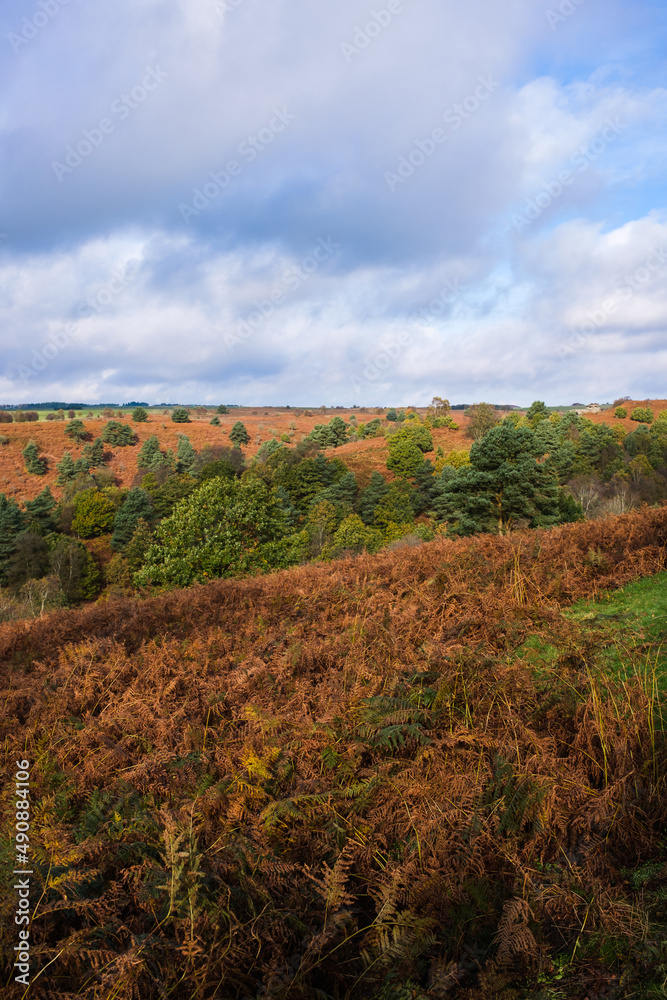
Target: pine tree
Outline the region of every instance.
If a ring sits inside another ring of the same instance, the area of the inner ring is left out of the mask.
[[[130,542],[141,519],[147,522],[153,520],[154,512],[150,494],[139,487],[131,489],[115,516],[111,541],[111,547],[116,550],[121,550]]]
[[[146,422],[148,419],[148,413],[144,407],[136,407],[132,413],[132,420],[135,422]]]
[[[25,518],[17,504],[4,494],[0,494],[0,582],[6,582],[6,576],[9,560],[14,552],[16,536],[25,529]]]
[[[154,541],[152,528],[143,518],[139,518],[136,527],[132,536],[125,548],[124,555],[130,567],[134,571],[139,570],[143,565],[147,551]]]
[[[34,441],[30,441],[25,447],[22,452],[25,464],[26,471],[30,474],[39,475],[44,475],[46,472],[46,464],[45,460],[39,457],[39,447]]]
[[[197,457],[197,453],[193,447],[187,435],[179,435],[179,441],[177,451],[177,472],[180,474],[193,474]]]
[[[81,457],[86,460],[89,468],[95,468],[104,465],[104,443],[99,436],[92,444],[85,444]]]
[[[135,444],[135,436],[131,427],[116,420],[110,420],[105,426],[102,431],[101,438],[102,442],[110,444],[117,447],[122,447]]]
[[[389,491],[389,487],[385,480],[379,472],[373,470],[369,485],[362,493],[358,502],[358,512],[362,520],[367,526],[371,526],[375,524],[375,509]]]
[[[66,451],[63,456],[62,460],[56,464],[58,475],[56,479],[56,485],[60,487],[66,486],[68,482],[74,479],[76,475],[75,468],[75,464],[70,452]]]
[[[53,515],[56,508],[56,502],[48,485],[41,492],[34,500],[25,502],[24,506],[27,513],[28,529],[32,532],[42,535],[58,530]]]
[[[250,440],[250,436],[245,426],[241,421],[237,421],[234,425],[229,435],[230,439],[235,446],[240,447],[247,445]]]
[[[137,465],[139,469],[146,469],[150,468],[155,456],[161,456],[159,440],[156,435],[151,435],[143,444],[139,452],[137,459]]]
[[[89,438],[89,433],[86,429],[82,420],[78,419],[72,419],[65,428],[65,434],[73,440],[78,443]]]

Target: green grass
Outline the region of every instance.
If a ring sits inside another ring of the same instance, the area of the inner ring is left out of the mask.
[[[562,612],[563,616],[581,627],[581,652],[586,651],[585,661],[623,680],[648,672],[655,675],[659,692],[667,692],[667,571],[654,576],[637,580],[620,589],[605,594],[593,601],[580,601]],[[540,672],[550,669],[564,656],[572,656],[573,650],[560,649],[538,636],[532,636],[517,652]],[[594,659],[592,664],[589,659],[592,650]]]

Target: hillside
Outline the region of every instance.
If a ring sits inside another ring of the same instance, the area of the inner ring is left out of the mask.
[[[619,596],[612,610],[562,614],[563,607],[666,569],[667,507],[559,528],[426,544],[243,580],[226,580],[142,601],[113,601],[0,628],[6,774],[23,758],[30,758],[34,816],[30,836],[35,881],[34,960],[43,971],[30,995],[99,998],[364,998],[621,997],[663,977],[666,868],[662,848],[667,807],[664,734],[656,694],[663,677],[663,628],[635,618]],[[10,788],[3,793],[2,864],[11,869]],[[11,924],[15,902],[10,879],[3,880],[2,923]],[[651,615],[666,603],[664,575],[656,578]],[[622,654],[623,670],[610,666],[609,649]]]

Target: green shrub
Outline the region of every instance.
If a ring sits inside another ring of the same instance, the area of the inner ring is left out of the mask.
[[[184,407],[176,407],[171,414],[171,418],[172,422],[183,423],[190,423],[190,418],[188,410]]]
[[[614,412],[615,418],[620,419],[625,419],[627,416],[627,409],[621,406],[617,406]]]
[[[72,522],[72,530],[82,538],[90,538],[110,532],[113,528],[116,514],[116,507],[110,497],[96,489],[88,489],[77,494],[74,505],[74,516]]]
[[[21,453],[25,463],[25,469],[29,474],[38,475],[44,475],[46,472],[46,461],[39,456],[39,447],[34,441],[30,441],[25,447]]]
[[[72,419],[65,428],[65,434],[77,443],[86,440],[90,436],[82,420],[78,419]]]
[[[136,407],[132,413],[132,420],[135,422],[146,422],[148,419],[148,414],[145,408],[141,407]]]
[[[216,415],[211,419],[210,424],[214,426],[220,426],[220,420],[218,416]]]
[[[638,407],[633,409],[630,415],[630,420],[649,424],[653,422],[653,413],[651,409],[647,407],[646,408]]]

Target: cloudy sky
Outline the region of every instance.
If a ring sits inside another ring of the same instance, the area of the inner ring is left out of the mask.
[[[457,402],[567,403],[667,396],[667,207],[665,199],[667,6],[657,0],[377,0],[5,0],[0,11],[0,87],[0,404],[46,400],[358,405],[424,404],[436,393]]]

